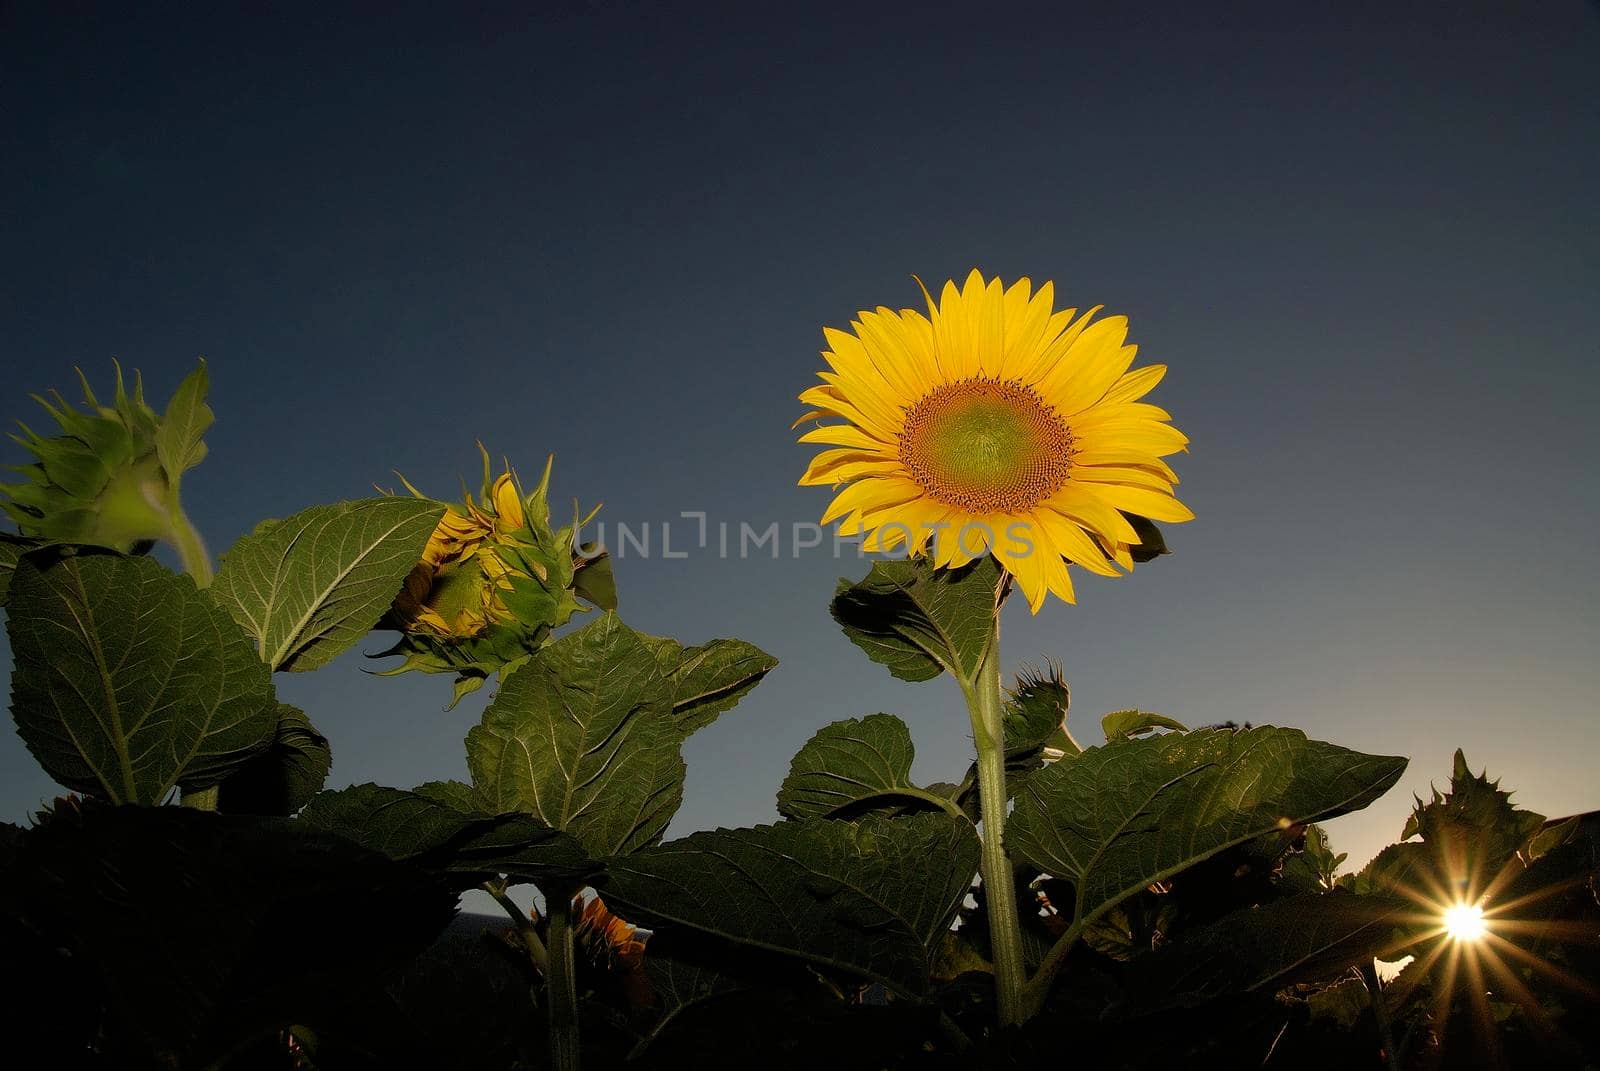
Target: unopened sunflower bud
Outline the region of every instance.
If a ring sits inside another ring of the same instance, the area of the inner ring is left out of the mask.
[[[598,581],[598,574],[610,574],[606,555],[579,554],[573,543],[578,530],[593,517],[575,516],[571,527],[551,528],[547,496],[551,465],[548,461],[539,485],[526,495],[509,467],[499,477],[491,477],[489,456],[480,444],[484,465],[483,485],[477,500],[469,493],[461,505],[450,505],[379,627],[402,633],[396,645],[376,656],[403,655],[406,661],[382,675],[414,671],[456,674],[452,706],[494,674],[510,671],[546,643],[551,633],[587,604],[610,610],[615,607],[612,584]],[[403,478],[404,485],[415,497],[426,497]]]
[[[171,541],[187,557],[198,541],[181,510],[178,492],[182,474],[206,456],[202,436],[214,418],[204,399],[208,380],[204,362],[181,385],[161,417],[145,403],[138,373],[130,396],[118,365],[113,404],[101,405],[80,370],[79,375],[87,410],[79,410],[54,391],[51,399],[33,396],[60,427],[60,434],[46,438],[21,423],[23,434],[11,437],[35,456],[33,464],[15,467],[25,478],[22,482],[0,486],[0,504],[22,535],[46,543],[102,546],[126,553],[155,540]]]

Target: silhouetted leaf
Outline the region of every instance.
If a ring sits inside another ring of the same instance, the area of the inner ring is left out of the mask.
[[[1141,542],[1130,547],[1130,555],[1136,563],[1146,563],[1160,556],[1170,554],[1163,535],[1157,525],[1147,518],[1123,511],[1123,516],[1130,522]]]
[[[1176,1006],[1193,1006],[1241,992],[1271,994],[1291,985],[1325,982],[1354,966],[1391,952],[1404,942],[1395,939],[1409,909],[1404,899],[1337,893],[1307,893],[1234,912],[1185,934],[1175,942],[1133,961],[1128,987],[1131,1000],[1140,1011]]]
[[[454,915],[456,894],[433,877],[289,820],[215,814],[174,807],[98,806],[70,812],[59,807],[44,825],[25,834],[17,872],[28,921],[98,977],[107,998],[113,1037],[130,1039],[160,1066],[204,1066],[240,1040],[291,1024],[318,1020],[322,1012],[406,962],[432,940]]]
[[[10,583],[20,557],[29,551],[39,546],[38,541],[7,533],[0,533],[0,609],[7,604]]]
[[[335,832],[395,860],[413,863],[426,869],[461,876],[459,886],[473,886],[487,876],[504,874],[523,881],[578,881],[596,870],[574,839],[525,814],[493,815],[461,812],[434,797],[368,783],[341,790],[319,793],[303,810],[298,820],[308,828]]]
[[[1073,882],[1077,894],[1076,919],[1085,923],[1134,892],[1196,864],[1223,849],[1280,828],[1331,817],[1364,807],[1394,784],[1407,764],[1403,758],[1366,755],[1308,739],[1298,730],[1266,727],[1237,731],[1214,729],[1114,742],[1044,768],[1024,781],[1005,838],[1010,853],[1043,871]]]
[[[743,829],[706,831],[608,862],[607,900],[630,908],[629,917],[653,927],[686,926],[733,941],[788,954],[879,980],[905,992],[922,992],[927,986],[932,952],[970,884],[978,863],[978,840],[970,822],[937,812],[898,818],[870,815],[856,822],[809,819]]]
[[[269,747],[229,775],[219,786],[218,809],[225,812],[264,815],[290,815],[302,807],[322,788],[331,769],[332,757],[328,741],[311,723],[305,713],[289,704],[279,703],[277,729]]]
[[[711,966],[656,954],[647,946],[642,965],[659,1011],[658,1017],[636,1047],[635,1056],[667,1030],[677,1017],[697,1005],[750,988],[750,983],[735,975],[720,971]]]
[[[23,557],[13,579],[7,621],[15,662],[12,710],[22,739],[50,776],[69,788],[126,803],[159,803],[175,785],[191,789],[213,785],[270,744],[278,719],[270,678],[237,625],[189,578],[172,574],[150,558],[98,554],[63,557],[47,564]]]
[[[817,732],[796,755],[776,798],[779,812],[790,819],[825,818],[857,813],[864,807],[889,807],[919,802],[924,806],[939,805],[909,779],[915,750],[908,729],[898,716],[881,713],[832,723]]]
[[[411,569],[418,563],[445,506],[423,499],[386,497],[313,507],[280,521],[267,522],[237,542],[224,557],[211,591],[258,643],[261,658],[274,670],[305,671],[324,665],[371,630],[391,604]]]
[[[958,569],[936,569],[923,557],[874,563],[867,577],[855,584],[842,579],[829,609],[848,637],[874,661],[885,665],[894,676],[909,681],[931,680],[945,670],[964,680],[973,678],[989,638],[1001,577],[993,558],[986,556]]]

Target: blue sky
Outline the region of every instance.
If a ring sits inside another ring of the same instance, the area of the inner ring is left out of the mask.
[[[913,275],[1053,278],[1064,302],[1128,314],[1142,359],[1171,366],[1155,396],[1193,440],[1176,462],[1196,521],[1167,530],[1174,554],[1115,582],[1078,575],[1079,605],[1006,613],[1007,661],[1063,660],[1083,739],[1107,710],[1139,705],[1190,722],[1282,723],[1358,749],[1412,756],[1411,772],[1381,803],[1332,827],[1355,863],[1398,834],[1411,794],[1447,777],[1456,746],[1547,815],[1600,807],[1595,543],[1600,497],[1592,460],[1600,281],[1600,18],[1591,4],[1535,5],[1227,5],[1225,9],[1021,7],[976,26],[956,7],[702,7],[671,15],[632,5],[543,5],[535,15],[388,6],[362,15],[328,5],[195,14],[11,6],[0,23],[0,302],[6,414],[32,419],[28,392],[70,385],[75,364],[103,383],[115,356],[162,398],[201,354],[214,374],[212,454],[186,481],[186,504],[217,551],[265,517],[367,493],[395,470],[445,498],[476,474],[478,438],[530,474],[554,451],[556,498],[603,502],[610,522],[688,525],[680,511],[759,528],[817,520],[826,493],[794,485],[809,455],[788,430],[820,361],[821,331],[867,306],[916,304]],[[911,723],[924,780],[963,770],[971,741],[955,687],[898,683],[849,645],[825,613],[834,581],[866,566],[819,549],[792,556],[626,558],[616,564],[626,620],[691,643],[729,634],[761,644],[783,663],[741,707],[689,741],[687,797],[672,832],[767,821],[791,754],[824,722],[884,709]],[[482,695],[446,715],[444,679],[372,679],[358,650],[316,674],[278,677],[280,695],[304,708],[334,743],[333,785],[465,776],[461,737],[481,712]],[[0,819],[20,820],[54,791],[9,727],[0,734]]]

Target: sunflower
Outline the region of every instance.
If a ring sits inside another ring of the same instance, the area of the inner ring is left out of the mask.
[[[1165,375],[1161,364],[1129,371],[1138,347],[1126,344],[1127,320],[1123,315],[1094,319],[1101,309],[1055,311],[1052,282],[1033,290],[1026,277],[1008,287],[973,270],[961,288],[947,281],[937,303],[925,289],[928,315],[910,309],[862,311],[849,332],[825,327],[827,371],[799,399],[812,407],[794,426],[823,417],[845,421],[815,426],[799,441],[830,446],[811,461],[799,484],[844,486],[823,515],[822,524],[841,519],[841,534],[863,536],[865,550],[929,555],[936,567],[953,569],[989,552],[1011,573],[1035,613],[1051,592],[1075,602],[1069,565],[1110,577],[1133,567],[1141,520],[1182,522],[1194,516],[1172,493],[1178,477],[1162,457],[1185,450],[1188,441],[1163,409],[1140,401]]]

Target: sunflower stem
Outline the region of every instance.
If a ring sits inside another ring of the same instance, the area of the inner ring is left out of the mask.
[[[198,588],[207,588],[213,580],[213,570],[209,554],[198,531],[181,508],[177,490],[169,491],[167,506],[170,519],[170,536],[178,552],[184,569],[193,579]]]
[[[1018,909],[1011,863],[1005,853],[1003,839],[1007,802],[1002,708],[1000,691],[999,608],[997,599],[990,638],[973,681],[965,689],[977,753],[977,772],[982,826],[980,868],[985,893],[1000,1027],[1014,1026],[1022,1022],[1025,975]]]
[[[549,976],[549,956],[544,944],[539,937],[528,913],[524,911],[508,896],[504,880],[485,881],[481,887],[498,903],[514,923],[518,937],[533,964],[542,975]]]
[[[546,909],[548,917],[547,950],[549,968],[546,975],[551,1066],[556,1071],[578,1071],[580,1064],[580,1042],[575,973],[575,945],[571,924],[572,894],[566,890],[558,890],[546,896]]]

